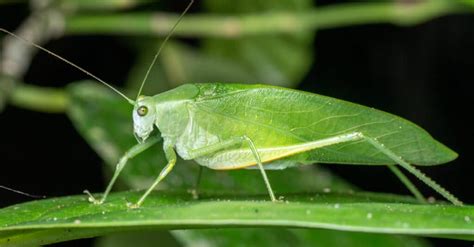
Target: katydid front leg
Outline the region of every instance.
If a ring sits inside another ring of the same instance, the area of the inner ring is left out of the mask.
[[[119,175],[127,163],[128,160],[131,159],[155,144],[162,138],[157,136],[156,137],[152,137],[145,142],[137,144],[128,150],[125,154],[120,160],[116,166],[114,174],[105,191],[103,195],[100,199],[96,199],[88,190],[83,191],[89,196],[88,200],[95,204],[102,204],[106,199]]]
[[[166,176],[173,168],[176,163],[177,157],[175,152],[173,148],[174,144],[169,141],[165,139],[163,146],[166,158],[168,162],[154,182],[135,204],[129,204],[128,206],[131,208],[137,208],[141,206],[145,200],[146,198],[154,189]]]

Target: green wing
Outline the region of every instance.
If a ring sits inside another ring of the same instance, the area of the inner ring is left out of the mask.
[[[220,84],[194,84],[199,88],[199,92],[192,104],[194,121],[210,133],[216,135],[222,140],[233,137],[245,135],[251,138],[258,148],[279,147],[312,141],[357,131],[374,138],[412,164],[421,165],[433,165],[445,163],[456,158],[457,154],[431,137],[426,131],[414,124],[400,117],[371,108],[348,102],[320,95],[284,88],[261,85]],[[391,160],[367,143],[362,141],[330,146],[295,155],[284,159],[304,163],[317,163],[366,164],[373,165],[394,164]]]

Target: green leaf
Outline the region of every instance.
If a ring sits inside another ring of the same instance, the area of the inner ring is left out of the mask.
[[[342,234],[338,231],[315,229],[306,229],[260,228],[247,228],[239,230],[232,229],[194,230],[173,231],[174,234],[181,237],[181,239],[185,239],[184,246],[195,246],[195,243],[203,243],[203,246],[225,246],[232,247],[258,245],[265,246],[335,246],[356,247],[361,246],[361,243],[370,243],[370,246],[393,247],[397,247],[430,246],[426,242],[414,237],[396,235],[392,236],[381,234],[374,234],[355,232],[345,232]]]
[[[253,76],[249,74],[247,70],[232,60],[224,58],[204,52],[200,49],[193,48],[181,42],[174,41],[170,41],[163,49],[158,62],[150,72],[144,91],[153,94],[165,91],[188,82],[216,82],[235,81],[244,82],[256,80]],[[151,51],[159,49],[154,39],[148,41],[142,41],[138,44],[139,56],[136,63],[130,73],[127,85],[134,96],[139,87],[154,55]]]
[[[281,246],[335,246],[356,247],[361,246],[361,243],[370,243],[370,246],[393,247],[426,247],[430,244],[415,237],[403,236],[389,236],[382,234],[376,234],[352,232],[344,232],[344,235],[337,231],[317,229],[296,229],[274,228],[243,228],[239,229],[207,229],[185,230],[174,230],[170,232],[178,239],[178,243],[162,230],[119,233],[104,237],[99,241],[96,247],[126,247],[134,245],[143,247],[154,246],[158,243],[162,246],[224,246],[228,247],[251,246],[272,246],[276,247]]]
[[[159,230],[140,230],[142,231],[126,232],[122,232],[103,237],[98,240],[95,244],[95,247],[127,247],[131,246],[148,247],[154,247],[158,245],[161,246],[171,247],[175,246],[177,247],[181,246],[177,241],[170,233],[169,231]]]
[[[267,196],[249,195],[241,196],[221,194],[203,194],[199,200],[192,199],[191,194],[160,191],[152,194],[140,209],[129,209],[126,205],[127,201],[137,201],[142,192],[122,192],[112,194],[104,205],[95,205],[87,201],[87,197],[83,195],[35,201],[13,206],[0,210],[0,244],[41,244],[78,238],[95,236],[107,233],[130,230],[149,229],[178,229],[236,227],[289,227],[320,228],[351,231],[403,234],[474,240],[474,206],[459,207],[450,205],[423,205],[409,204],[410,200],[398,196],[360,193],[346,194],[332,193],[318,194],[314,193],[285,195],[285,202],[275,203],[269,202]]]
[[[155,231],[136,232],[126,233],[119,233],[108,236],[101,239],[96,247],[126,247],[134,245],[146,247],[156,246],[158,242],[161,246],[224,246],[228,247],[251,246],[272,246],[276,247],[281,246],[335,246],[356,247],[361,246],[361,243],[370,243],[370,246],[393,247],[415,247],[413,246],[426,247],[430,245],[426,242],[419,239],[420,238],[399,235],[389,236],[382,234],[376,234],[352,232],[344,232],[344,235],[337,231],[317,229],[296,229],[274,228],[243,228],[239,229],[208,229],[186,230],[174,230],[170,232],[179,239],[179,245],[171,240],[170,236],[159,230]]]
[[[305,74],[313,60],[312,44],[315,36],[315,32],[297,32],[292,34],[258,35],[225,40],[213,38],[205,39],[203,43],[206,52],[213,55],[228,59],[233,61],[246,70],[247,75],[252,76],[252,80],[245,81],[248,83],[267,83],[280,86],[293,87],[297,85]],[[280,11],[303,11],[312,7],[313,1],[303,0],[294,1],[290,0],[277,2],[269,0],[258,1],[258,3],[252,0],[246,0],[227,2],[216,0],[206,0],[204,6],[213,13],[226,14],[257,13],[264,15],[264,14]],[[290,29],[293,23],[287,22]],[[292,29],[299,29],[295,25]],[[230,81],[239,82],[231,79],[230,77]]]

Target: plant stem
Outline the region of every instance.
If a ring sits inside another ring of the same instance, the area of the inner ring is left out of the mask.
[[[104,10],[118,10],[130,8],[134,7],[140,4],[149,3],[151,0],[99,0],[101,1],[93,0],[58,0],[57,3],[60,8],[68,10],[75,10],[73,11],[82,10],[91,10],[95,11],[99,10],[103,11]]]
[[[13,105],[23,108],[27,109],[41,112],[54,113],[61,113],[65,112],[68,102],[68,96],[64,89],[60,89],[43,87],[35,86],[24,84],[19,84],[13,91],[9,98],[9,102]]]
[[[415,25],[443,15],[466,12],[471,9],[455,1],[447,0],[433,0],[411,3],[361,3],[339,4],[333,6],[323,7],[303,12],[275,12],[259,13],[235,16],[221,16],[205,14],[188,15],[184,18],[175,32],[176,36],[193,37],[220,37],[229,38],[250,35],[255,35],[298,32],[308,30],[334,28],[358,24],[391,23],[395,25]],[[176,23],[178,15],[163,13],[135,13],[133,14],[89,15],[70,16],[66,20],[66,32],[73,34],[89,33],[112,34],[133,34],[162,36],[167,34],[172,26]]]

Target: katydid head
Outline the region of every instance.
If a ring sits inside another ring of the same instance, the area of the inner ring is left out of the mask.
[[[154,106],[152,97],[146,96],[140,96],[135,102],[133,112],[133,118],[134,134],[136,138],[139,143],[143,143],[149,136],[153,130],[153,126],[155,122],[156,116],[156,111]]]

